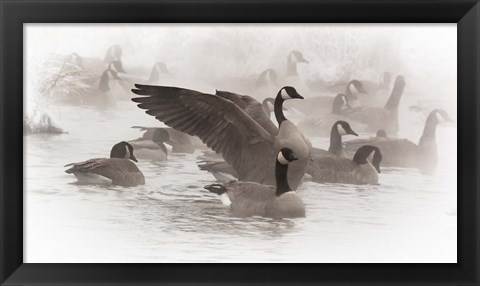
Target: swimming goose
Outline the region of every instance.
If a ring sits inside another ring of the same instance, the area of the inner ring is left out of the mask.
[[[197,149],[205,149],[206,147],[197,137],[191,136],[183,132],[174,129],[169,127],[150,127],[136,126],[132,126],[132,127],[140,130],[145,131],[141,138],[136,139],[139,140],[152,140],[155,131],[159,129],[163,130],[166,133],[164,138],[164,142],[172,147],[171,153],[187,153],[191,154]]]
[[[145,179],[143,174],[131,160],[137,162],[137,160],[133,153],[133,147],[128,143],[123,141],[114,145],[110,154],[110,158],[97,158],[88,160],[83,162],[68,164],[64,167],[73,166],[65,171],[67,174],[74,174],[79,182],[85,184],[109,184],[118,185],[126,187],[141,185],[145,184]]]
[[[380,163],[382,160],[382,154],[378,148],[374,146],[366,145],[359,148],[352,159],[336,156],[320,156],[312,158],[312,162],[306,172],[312,176],[312,181],[322,183],[326,182],[331,183],[364,184],[378,184],[378,173],[381,173],[380,168]]]
[[[434,109],[429,115],[426,120],[423,133],[419,141],[418,145],[407,139],[394,138],[385,136],[380,138],[377,133],[377,137],[365,139],[353,140],[345,143],[347,154],[352,154],[358,146],[366,144],[376,146],[382,150],[383,158],[382,165],[390,167],[409,167],[418,168],[425,171],[431,171],[437,166],[437,147],[435,138],[437,125],[442,122],[451,122],[452,120],[444,110],[438,109]]]
[[[399,130],[398,121],[398,107],[405,85],[405,80],[403,76],[398,76],[396,80],[390,96],[387,102],[383,108],[375,107],[362,107],[347,109],[342,111],[342,115],[353,120],[366,124],[367,126],[365,131],[370,132],[374,132],[380,129],[384,129],[388,134],[395,134]]]
[[[101,76],[96,78],[94,82],[90,84],[87,83],[78,78],[73,79],[69,78],[64,78],[56,82],[56,84],[49,91],[49,97],[58,102],[68,104],[93,106],[103,108],[116,106],[117,102],[115,92],[111,89],[112,85],[118,78],[116,72],[108,69],[103,72]]]
[[[288,148],[282,148],[277,154],[275,162],[275,171],[276,187],[272,185],[261,184],[254,182],[245,182],[233,181],[224,185],[216,184],[209,185],[204,188],[211,192],[220,195],[226,193],[231,203],[230,208],[233,215],[241,217],[256,216],[260,216],[276,218],[293,218],[305,216],[305,206],[302,200],[296,192],[292,191],[287,176],[289,164],[297,160],[293,151]]]
[[[271,134],[244,111],[232,101],[219,96],[176,87],[137,85],[133,92],[141,97],[131,99],[137,103],[139,108],[145,109],[147,114],[154,116],[167,125],[178,130],[199,138],[216,152],[222,154],[223,158],[238,172],[239,180],[257,182],[263,184],[275,184],[274,163],[273,159],[281,148],[287,147],[293,150],[299,159],[291,165],[288,173],[290,185],[294,190],[301,184],[310,156],[311,143],[307,140],[294,124],[285,118],[282,109],[284,101],[296,98],[303,99],[294,88],[289,86],[281,88],[278,92],[275,101],[274,112],[280,127],[277,136]],[[264,114],[260,106],[260,114]]]
[[[167,160],[167,149],[164,144],[169,138],[169,134],[166,130],[161,128],[157,128],[157,129],[153,131],[152,138],[150,139],[139,138],[135,140],[129,141],[133,148],[137,158],[148,160],[157,161],[162,161]]]

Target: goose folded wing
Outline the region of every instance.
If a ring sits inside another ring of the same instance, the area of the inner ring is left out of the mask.
[[[138,107],[146,110],[146,113],[153,116],[160,121],[173,128],[193,136],[197,136],[209,147],[223,156],[226,161],[232,165],[241,177],[255,169],[257,157],[262,156],[274,157],[272,149],[274,139],[271,135],[240,108],[232,102],[221,97],[191,90],[174,87],[153,86],[137,84],[133,92],[143,97],[132,98],[133,101],[139,103]]]
[[[334,179],[338,177],[339,173],[349,172],[353,170],[354,166],[351,160],[346,158],[337,157],[337,156],[332,155],[330,156],[317,156],[312,159],[309,164],[307,168],[307,173],[313,177],[322,180],[328,181]]]

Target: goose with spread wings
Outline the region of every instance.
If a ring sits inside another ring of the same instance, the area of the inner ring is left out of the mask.
[[[132,99],[141,109],[145,109],[147,113],[171,127],[190,135],[197,136],[212,149],[223,156],[226,162],[230,164],[239,175],[239,180],[275,185],[275,157],[281,148],[291,148],[298,158],[289,168],[288,177],[291,187],[294,191],[301,183],[310,159],[311,144],[293,123],[285,118],[282,110],[283,102],[295,98],[304,99],[293,87],[287,86],[280,89],[275,99],[274,112],[280,127],[277,135],[271,134],[234,102],[223,97],[177,87],[137,85],[133,92],[141,96]]]

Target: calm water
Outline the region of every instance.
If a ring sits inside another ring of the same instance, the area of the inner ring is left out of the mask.
[[[25,262],[456,262],[456,163],[455,152],[446,152],[447,148],[456,148],[456,126],[439,126],[437,134],[441,164],[434,175],[425,175],[410,169],[384,169],[380,177],[381,186],[356,186],[352,185],[304,183],[298,191],[306,204],[307,218],[277,220],[258,217],[246,218],[234,218],[217,196],[202,188],[214,180],[209,173],[198,170],[196,164],[199,151],[193,154],[170,154],[168,162],[155,163],[146,161],[138,163],[146,178],[146,185],[134,188],[89,186],[76,185],[74,176],[64,173],[64,164],[96,157],[106,157],[114,143],[139,137],[141,133],[129,127],[134,125],[159,126],[158,122],[146,115],[132,103],[123,101],[117,109],[104,111],[81,107],[50,107],[51,112],[69,134],[55,135],[29,135],[25,137]],[[422,121],[414,121],[410,138],[416,143],[423,126]],[[328,140],[322,138],[311,138],[315,146],[327,148]]]

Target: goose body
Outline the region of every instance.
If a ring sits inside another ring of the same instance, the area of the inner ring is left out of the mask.
[[[312,162],[309,166],[307,173],[312,176],[312,180],[315,182],[324,183],[335,183],[358,184],[378,184],[378,173],[380,173],[380,169],[379,165],[382,160],[382,155],[378,147],[366,145],[358,149],[353,159],[333,155],[313,157]],[[370,162],[366,159],[373,154],[372,162]]]
[[[422,170],[429,171],[433,170],[437,164],[437,147],[435,137],[437,124],[443,121],[451,121],[447,113],[439,108],[430,112],[426,120],[423,133],[419,141],[418,145],[407,139],[381,136],[365,139],[352,140],[345,143],[345,150],[351,155],[358,146],[366,144],[376,146],[382,150],[383,158],[382,165],[389,167],[401,167],[418,168]]]
[[[348,118],[367,125],[365,131],[370,132],[375,132],[381,128],[390,134],[395,134],[399,130],[398,121],[398,107],[405,85],[405,81],[403,76],[398,76],[396,80],[390,96],[387,102],[383,108],[373,107],[360,107],[343,110],[342,115]]]
[[[171,146],[172,147],[171,152],[174,153],[186,153],[191,154],[197,149],[205,149],[206,147],[197,137],[191,136],[187,134],[169,127],[153,127],[133,126],[132,128],[140,129],[141,131],[145,131],[141,138],[136,139],[139,140],[147,140],[152,141],[156,130],[162,130],[167,133],[163,135],[163,142]]]
[[[238,174],[240,181],[248,181],[271,185],[275,185],[274,163],[273,159],[281,147],[288,147],[298,154],[298,160],[292,164],[291,171],[288,175],[291,188],[295,189],[300,185],[310,157],[309,151],[311,147],[310,143],[296,127],[284,117],[282,109],[283,101],[295,98],[302,98],[293,87],[285,87],[280,89],[275,100],[275,114],[280,127],[278,135],[272,135],[241,108],[232,101],[221,96],[202,93],[196,91],[173,87],[136,85],[137,89],[131,90],[136,94],[144,96],[131,99],[142,109],[146,109],[147,114],[151,115],[173,128],[193,136],[197,136],[209,147],[222,155],[226,162],[230,164]],[[260,112],[265,116],[263,112],[260,105]]]
[[[65,104],[79,105],[92,106],[102,108],[106,108],[115,107],[117,104],[117,98],[115,94],[115,83],[118,78],[116,72],[109,70],[105,70],[101,76],[92,81],[88,80],[91,84],[81,80],[76,80],[73,84],[67,83],[64,85],[58,84],[56,88],[52,90],[51,97],[57,102]]]
[[[132,146],[126,142],[120,142],[113,147],[111,153],[110,158],[96,158],[81,162],[68,164],[64,167],[72,166],[64,172],[70,174],[74,174],[80,184],[109,184],[118,185],[126,187],[130,187],[145,184],[145,179],[142,173],[134,163],[129,160],[137,161],[134,155]]]
[[[293,192],[289,186],[287,175],[289,164],[297,159],[294,155],[293,151],[287,148],[282,148],[278,153],[276,161],[276,186],[261,184],[253,182],[245,182],[233,181],[223,185],[216,184],[207,186],[204,188],[219,195],[226,193],[231,201],[230,207],[233,215],[241,217],[256,216],[260,216],[278,218],[292,218],[305,216],[305,207],[303,202],[296,192]]]

